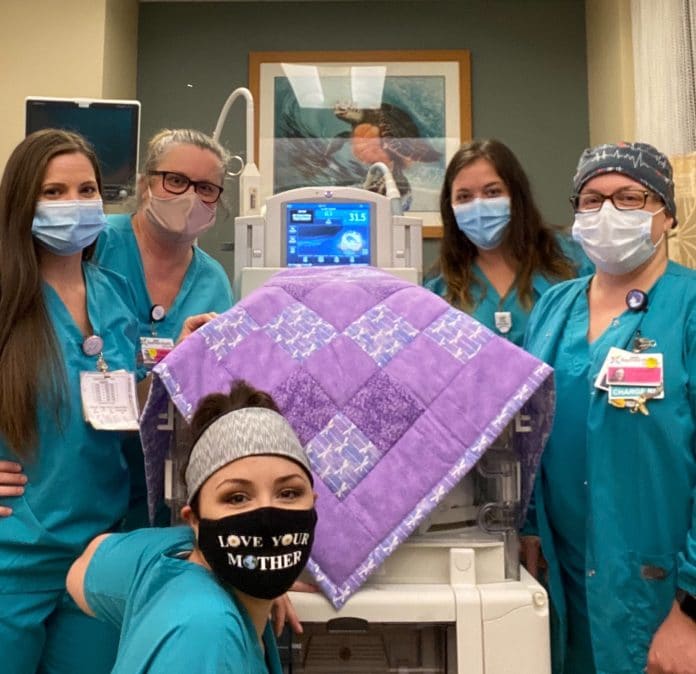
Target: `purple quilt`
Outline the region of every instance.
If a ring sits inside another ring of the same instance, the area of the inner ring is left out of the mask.
[[[187,420],[202,397],[212,392],[228,391],[232,380],[242,378],[273,396],[306,448],[315,476],[319,520],[309,569],[331,602],[339,608],[395,548],[404,541],[473,465],[519,410],[532,415],[532,432],[516,435],[523,471],[523,501],[527,504],[539,458],[550,429],[554,399],[551,368],[452,307],[433,293],[371,267],[285,269],[228,311],[198,330],[155,368],[152,388],[141,422],[151,513],[163,493],[163,464],[169,444],[169,431],[157,429],[170,398]]]

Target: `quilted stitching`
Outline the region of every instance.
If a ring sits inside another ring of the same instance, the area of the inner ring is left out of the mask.
[[[256,387],[270,391],[307,448],[317,478],[319,520],[313,555],[308,567],[334,605],[339,607],[460,480],[523,405],[539,417],[534,432],[521,437],[517,450],[523,465],[523,499],[528,498],[541,449],[550,430],[553,389],[549,368],[425,290],[372,268],[289,269],[274,276],[266,285],[191,336],[158,365],[141,426],[151,507],[161,493],[162,464],[170,442],[161,418],[169,397],[187,418],[206,393],[228,390],[232,379],[243,377]]]

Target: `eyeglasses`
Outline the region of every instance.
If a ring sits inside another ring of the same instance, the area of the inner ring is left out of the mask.
[[[149,171],[148,176],[162,176],[162,186],[164,190],[173,194],[182,194],[188,190],[190,186],[193,186],[196,193],[204,203],[213,203],[217,202],[223,191],[223,187],[207,181],[194,181],[182,174],[170,171]]]
[[[636,210],[644,208],[647,200],[652,195],[649,191],[632,189],[622,189],[610,195],[606,195],[596,192],[589,192],[570,196],[571,203],[575,212],[595,212],[600,210],[607,199],[610,200],[617,210]]]

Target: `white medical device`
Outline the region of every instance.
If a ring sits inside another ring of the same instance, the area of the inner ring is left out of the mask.
[[[234,289],[237,297],[243,297],[259,286],[280,269],[295,266],[372,265],[415,283],[419,282],[422,271],[422,240],[420,219],[394,214],[391,198],[358,187],[304,187],[283,192],[266,199],[265,214],[235,217]]]
[[[443,500],[413,536],[396,549],[339,611],[320,593],[292,593],[292,601],[303,624],[304,635],[280,646],[285,673],[297,674],[550,674],[549,611],[546,590],[519,565],[520,464],[512,448],[514,433],[528,431],[519,417],[492,445],[469,474]],[[422,269],[421,220],[399,214],[400,200],[354,187],[307,187],[280,193],[267,199],[263,215],[243,215],[235,219],[235,292],[242,299],[280,269],[290,267],[370,264],[418,284]],[[186,425],[177,414],[173,420],[174,437],[165,486],[166,497],[175,512],[185,500],[185,489],[176,479],[189,442]]]
[[[461,483],[447,497],[415,535],[409,537],[338,611],[319,593],[291,593],[292,601],[303,623],[304,634],[283,649],[291,674],[548,674],[550,670],[549,611],[547,593],[519,564],[516,529],[520,494],[520,465],[510,447],[517,422],[513,422]]]

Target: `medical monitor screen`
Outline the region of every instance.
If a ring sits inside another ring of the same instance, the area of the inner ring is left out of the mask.
[[[369,202],[291,202],[285,204],[285,261],[288,267],[306,266],[357,265],[367,265],[372,263],[373,210],[374,206]]]
[[[136,179],[139,129],[139,103],[135,101],[95,101],[40,98],[26,99],[26,135],[44,128],[57,128],[76,132],[84,136],[95,148],[102,172],[104,201],[116,201],[133,194]]]

